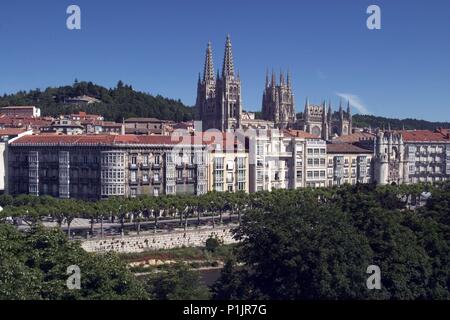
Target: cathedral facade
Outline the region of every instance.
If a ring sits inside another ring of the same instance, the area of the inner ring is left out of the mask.
[[[340,104],[339,111],[333,113],[331,103],[329,103],[328,109],[325,102],[321,105],[311,105],[307,99],[304,111],[303,118],[298,121],[298,127],[303,130],[309,133],[320,137],[325,140],[329,140],[334,137],[348,135],[352,133],[352,117],[350,105],[348,102],[347,111],[343,111],[342,102]]]
[[[274,122],[275,127],[282,129],[293,128],[296,121],[296,116],[294,98],[290,74],[288,73],[285,80],[283,73],[280,73],[280,79],[278,85],[276,82],[276,77],[274,72],[272,72],[272,76],[270,81],[267,73],[266,78],[265,89],[263,94],[262,109],[262,115],[265,120]]]
[[[203,130],[216,129],[223,131],[227,131],[241,128],[242,101],[241,96],[241,83],[239,74],[235,74],[231,40],[228,35],[226,42],[222,70],[221,74],[214,75],[214,68],[212,48],[211,43],[209,43],[206,52],[203,79],[199,74],[196,105],[200,120],[202,120]]]
[[[300,129],[329,141],[334,137],[352,134],[352,116],[349,103],[346,111],[344,111],[341,104],[338,112],[333,112],[330,103],[327,108],[326,104],[320,105],[311,105],[307,100],[302,119],[297,120],[291,77],[289,73],[285,76],[280,72],[279,82],[276,81],[276,74],[272,72],[271,80],[267,73],[262,102],[262,119],[246,119],[243,110],[240,75],[235,72],[231,40],[227,35],[223,60],[222,71],[216,73],[214,67],[212,46],[209,42],[206,51],[203,75],[199,74],[197,89],[196,107],[199,118],[202,122],[202,130],[216,129],[222,132],[251,127],[263,128]]]

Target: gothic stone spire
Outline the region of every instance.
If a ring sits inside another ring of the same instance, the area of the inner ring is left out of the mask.
[[[232,46],[230,36],[228,35],[226,40],[225,51],[224,57],[222,74],[224,78],[229,76],[234,77],[234,66],[232,50]]]
[[[203,80],[206,81],[210,80],[213,81],[215,80],[214,73],[214,69],[213,58],[211,42],[209,42],[207,47],[205,61],[204,69],[204,73]]]

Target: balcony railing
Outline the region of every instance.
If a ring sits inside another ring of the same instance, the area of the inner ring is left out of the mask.
[[[139,179],[131,179],[130,177],[129,182],[129,184],[132,185],[138,185],[139,183]]]
[[[129,165],[129,169],[132,170],[137,170],[138,169],[138,165],[136,164],[134,164],[130,163]]]
[[[153,163],[152,166],[153,171],[154,170],[158,170],[161,169],[161,165],[158,163]]]
[[[149,169],[150,167],[151,166],[147,163],[142,163],[141,165],[141,169]]]

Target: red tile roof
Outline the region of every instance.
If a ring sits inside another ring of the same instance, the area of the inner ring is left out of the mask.
[[[372,154],[372,151],[358,147],[352,144],[346,143],[330,143],[332,144],[327,144],[327,153],[336,154]]]
[[[22,137],[15,141],[12,145],[90,145],[116,145],[131,144],[165,145],[188,144],[193,144],[198,145],[202,144],[201,141],[194,140],[194,138],[190,136],[179,137],[175,136],[150,136],[128,135],[77,135],[73,136],[69,135],[31,135]]]
[[[245,137],[239,137],[231,132],[207,131],[209,132],[204,132],[196,133],[195,137],[198,137],[203,140],[203,143],[210,146],[211,149],[215,149],[215,145],[220,145],[221,150],[235,150],[240,145],[243,149],[245,145]]]
[[[367,132],[358,132],[351,134],[338,137],[332,141],[347,143],[354,143],[366,140],[375,140],[376,136],[375,134]]]
[[[295,137],[309,139],[320,139],[320,137],[309,133],[304,131],[298,130],[283,130],[284,134],[289,137]]]
[[[450,138],[449,137],[445,132],[446,129],[441,129],[441,131],[419,130],[410,130],[398,131],[398,133],[402,134],[403,139],[404,141],[425,142],[430,142],[434,141],[439,142],[450,142]]]
[[[25,128],[7,128],[5,129],[0,129],[0,136],[11,136],[18,135],[27,131]]]
[[[49,118],[41,117],[42,118],[22,117],[18,117],[2,116],[4,117],[0,117],[0,124],[4,125],[6,127],[18,127],[35,126],[33,127],[39,126],[43,126],[48,125],[52,123],[53,119]]]

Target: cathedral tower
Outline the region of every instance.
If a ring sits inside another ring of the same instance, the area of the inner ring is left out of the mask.
[[[206,54],[203,80],[199,76],[197,95],[197,100],[196,105],[200,119],[202,120],[204,130],[215,128],[224,131],[240,128],[240,123],[242,111],[241,88],[241,84],[239,74],[235,74],[232,46],[230,36],[227,35],[221,76],[219,72],[214,77],[214,69],[211,44],[208,44]]]
[[[294,97],[292,89],[291,77],[289,72],[285,80],[283,73],[280,73],[280,80],[278,85],[276,82],[276,77],[274,72],[272,72],[272,79],[269,83],[269,77],[267,72],[266,77],[266,82],[265,89],[263,94],[262,109],[263,118],[266,120],[273,121],[276,127],[281,129],[288,128],[292,128],[296,120]]]
[[[203,78],[199,74],[196,105],[199,117],[203,122],[203,129],[205,130],[216,127],[217,118],[216,101],[216,79],[214,73],[214,69],[212,49],[211,43],[209,42],[207,47],[205,59]]]
[[[218,124],[216,128],[224,131],[236,129],[240,128],[240,123],[242,111],[241,88],[241,83],[239,73],[236,77],[234,66],[234,63],[232,51],[232,46],[230,36],[228,35],[226,40],[224,57],[221,78],[217,79],[216,88],[217,88],[216,103],[219,120]]]

